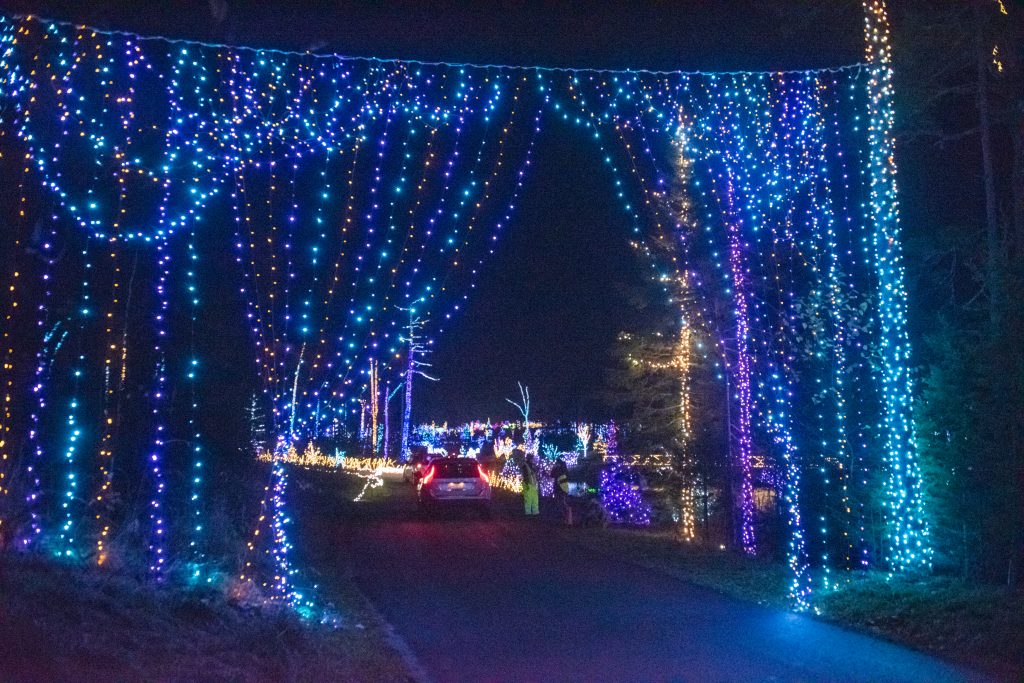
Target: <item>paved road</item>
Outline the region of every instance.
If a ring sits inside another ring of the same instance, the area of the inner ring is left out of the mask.
[[[423,521],[416,513],[411,487],[390,481],[381,494],[344,508],[329,532],[330,553],[347,565],[350,575],[407,644],[434,681],[928,681],[985,680],[979,676],[912,651],[793,614],[738,601],[593,550],[551,542],[549,521],[518,519],[513,509],[499,511],[490,522],[469,515]]]

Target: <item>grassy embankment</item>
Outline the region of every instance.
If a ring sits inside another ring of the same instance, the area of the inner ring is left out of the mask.
[[[840,585],[837,590],[814,596],[819,618],[990,672],[1008,680],[1024,680],[1024,595],[993,586],[979,586],[944,577],[887,580],[884,575],[868,575]],[[732,553],[682,544],[670,533],[615,528],[570,530],[573,538],[589,547],[613,553],[653,569],[667,573],[735,597],[777,607],[788,607],[786,569],[781,564],[748,558]]]
[[[346,581],[335,579],[315,590],[316,603],[331,606],[338,617],[336,628],[302,619],[291,609],[243,609],[230,602],[224,590],[194,590],[171,586],[153,586],[119,572],[50,563],[34,556],[0,555],[0,681],[116,681],[139,680],[186,681],[401,681],[411,679],[403,660],[386,644],[384,630],[362,596]],[[303,578],[312,579],[304,567]]]

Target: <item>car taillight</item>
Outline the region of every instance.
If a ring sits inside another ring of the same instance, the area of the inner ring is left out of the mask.
[[[479,477],[482,479],[484,483],[489,484],[489,477],[482,465],[478,464],[478,469]]]
[[[429,484],[433,478],[435,473],[435,469],[432,465],[423,476],[421,480],[422,485],[425,486]]]

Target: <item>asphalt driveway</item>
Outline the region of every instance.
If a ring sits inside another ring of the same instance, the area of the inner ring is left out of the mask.
[[[550,520],[521,518],[511,505],[500,506],[490,521],[471,513],[424,520],[417,514],[412,486],[392,481],[358,503],[342,503],[338,510],[320,511],[315,552],[319,562],[336,560],[408,646],[427,678],[438,681],[920,681],[930,682],[984,680],[982,676],[919,653],[802,616],[739,601],[598,551],[559,541]]]

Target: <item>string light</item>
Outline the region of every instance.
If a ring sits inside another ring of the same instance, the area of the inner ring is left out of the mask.
[[[577,423],[575,426],[575,432],[581,453],[581,457],[585,459],[587,456],[587,452],[591,437],[591,425],[587,423]]]
[[[736,425],[738,453],[738,463],[741,479],[739,493],[740,523],[740,541],[745,552],[752,554],[756,551],[754,525],[751,422],[752,400],[751,393],[750,320],[748,307],[747,272],[741,235],[743,221],[733,203],[734,190],[732,180],[726,180],[723,193],[727,215],[728,244],[732,294],[734,299],[736,358],[734,365],[734,384],[739,411]]]
[[[651,524],[651,506],[644,500],[637,474],[625,465],[614,461],[605,465],[600,474],[599,493],[602,506],[610,522],[644,526]]]
[[[78,330],[79,352],[71,368],[71,394],[65,419],[64,474],[65,485],[60,504],[63,514],[63,522],[60,528],[56,555],[70,558],[77,556],[77,525],[81,513],[77,508],[80,500],[78,463],[83,434],[79,415],[81,407],[80,393],[82,388],[86,356],[82,352],[83,339],[91,314],[90,282],[92,265],[89,253],[89,242],[87,238],[82,254],[84,265],[81,300],[75,316],[79,321]]]
[[[56,233],[52,229],[38,246],[45,261],[45,266],[41,275],[43,294],[37,308],[37,318],[36,325],[41,337],[40,347],[36,354],[34,374],[30,390],[33,395],[33,409],[30,415],[30,425],[27,440],[30,454],[26,468],[26,474],[30,481],[25,501],[30,518],[30,531],[21,540],[21,547],[26,548],[41,539],[42,525],[40,507],[42,492],[41,470],[45,459],[45,448],[42,430],[42,419],[47,406],[47,386],[51,373],[53,361],[67,337],[67,330],[60,321],[49,327],[50,308],[49,301],[52,296],[52,269],[56,261],[55,256],[59,252],[55,250]]]
[[[356,458],[345,458],[344,454],[326,455],[311,441],[304,450],[300,453],[293,444],[282,454],[275,455],[273,451],[262,451],[257,454],[257,459],[262,462],[270,463],[277,459],[287,464],[305,467],[315,467],[333,469],[343,467],[347,470],[352,469],[358,471],[364,470],[365,460]],[[389,463],[383,458],[368,459],[375,464],[369,469],[375,469],[379,465]]]
[[[194,224],[190,231],[187,249],[188,263],[186,267],[186,287],[190,308],[190,352],[187,360],[186,375],[190,401],[188,422],[191,457],[189,478],[190,482],[190,524],[189,545],[194,561],[198,564],[206,557],[201,545],[204,527],[203,522],[202,488],[204,481],[204,463],[202,436],[198,420],[200,412],[198,388],[199,360],[197,356],[196,339],[196,327],[200,303],[198,278],[199,258],[196,245],[196,232]],[[200,569],[193,571],[193,579],[199,578]]]
[[[924,514],[912,402],[913,390],[910,372],[910,352],[906,318],[906,293],[900,236],[898,195],[896,181],[893,95],[890,28],[884,0],[864,0],[865,16],[866,57],[873,66],[867,83],[868,105],[867,131],[869,188],[868,215],[874,229],[872,237],[873,259],[878,279],[878,314],[880,326],[880,348],[883,371],[881,390],[884,402],[884,415],[881,426],[885,435],[886,497],[886,561],[892,571],[930,570],[932,552],[927,521]]]
[[[127,308],[124,313],[120,341],[116,335],[117,311],[121,305],[122,289],[118,245],[109,245],[110,269],[112,276],[110,305],[105,315],[103,378],[102,434],[98,451],[99,488],[95,497],[97,532],[95,559],[97,564],[103,565],[108,558],[111,527],[108,508],[113,478],[112,461],[114,453],[115,434],[120,422],[120,400],[123,395],[127,369]]]
[[[153,420],[151,445],[147,458],[147,465],[151,493],[148,505],[150,522],[148,531],[149,569],[151,576],[157,580],[163,580],[167,562],[166,549],[167,544],[164,508],[166,484],[163,468],[164,450],[166,444],[165,405],[168,401],[167,390],[167,373],[168,331],[170,303],[169,299],[170,259],[166,244],[161,240],[156,243],[157,277],[154,287],[158,303],[154,318],[155,334],[154,351],[156,355],[155,379],[151,400]]]
[[[290,440],[280,436],[275,446],[270,472],[270,481],[264,488],[264,497],[260,504],[260,513],[252,538],[247,542],[248,554],[238,580],[243,584],[258,585],[265,593],[265,599],[270,602],[278,602],[294,608],[311,608],[312,604],[296,589],[295,582],[297,572],[289,557],[292,547],[287,534],[287,527],[292,521],[286,510],[286,498],[288,475],[285,466],[285,456],[295,448]],[[260,572],[257,562],[259,555],[269,560],[269,575],[257,576]],[[269,534],[269,543],[260,548],[259,540]]]

